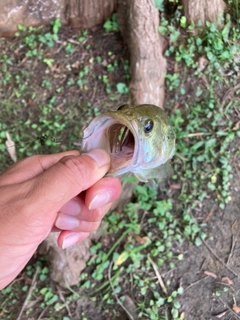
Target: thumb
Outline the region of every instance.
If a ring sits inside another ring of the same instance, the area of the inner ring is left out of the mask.
[[[110,165],[110,156],[106,151],[99,149],[91,151],[88,153],[77,156],[68,156],[64,157],[58,162],[40,175],[33,179],[31,189],[35,191],[32,193],[33,199],[38,198],[38,203],[44,205],[47,209],[50,205],[52,210],[58,210],[67,202],[74,197],[94,184],[106,174]]]
[[[51,229],[56,218],[57,213],[63,205],[83,191],[93,185],[107,173],[110,165],[110,157],[106,151],[97,149],[78,156],[70,156],[64,157],[58,162],[39,175],[28,182],[26,195],[23,200],[24,202],[24,217],[22,217],[22,221],[26,220],[27,225],[34,229],[36,234],[47,234]]]

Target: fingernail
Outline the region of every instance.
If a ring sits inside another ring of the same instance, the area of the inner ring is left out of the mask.
[[[72,215],[76,216],[80,214],[81,208],[80,204],[75,199],[74,201],[73,199],[69,201],[64,205],[63,206],[60,210],[60,212],[70,215]]]
[[[90,210],[98,208],[108,203],[110,198],[110,194],[106,191],[99,193],[94,197],[89,206],[89,208]]]
[[[76,218],[76,217],[66,214],[60,214],[55,223],[55,226],[60,229],[65,230],[70,230],[75,229],[79,227],[79,219]]]
[[[64,249],[73,245],[77,243],[79,239],[79,233],[71,233],[69,236],[65,237],[63,241],[62,248]]]
[[[87,155],[93,159],[98,163],[99,167],[101,167],[109,163],[110,161],[110,157],[107,153],[106,151],[99,149],[95,149],[85,154]]]

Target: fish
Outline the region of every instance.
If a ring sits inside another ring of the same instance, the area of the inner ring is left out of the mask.
[[[168,178],[172,172],[170,161],[174,154],[176,136],[167,116],[161,108],[155,105],[149,104],[133,105],[123,104],[115,111],[106,112],[93,119],[83,132],[82,151],[87,152],[97,148],[103,149],[107,151],[111,158],[111,164],[107,176],[121,176],[127,173],[133,173],[141,182],[150,182],[156,180],[161,182]]]

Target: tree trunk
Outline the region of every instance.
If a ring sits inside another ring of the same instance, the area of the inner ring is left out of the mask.
[[[164,73],[166,69],[166,61],[162,54],[163,48],[163,37],[158,33],[159,19],[159,12],[154,5],[154,0],[123,0],[119,2],[119,8],[117,13],[118,17],[118,21],[124,38],[127,42],[130,52],[130,64],[131,82],[130,86],[133,104],[140,104],[145,103],[158,105],[159,107],[163,108],[164,98]]]
[[[83,29],[90,28],[98,24],[105,22],[107,18],[109,18],[116,9],[117,0],[65,0],[65,6],[64,4],[65,9],[64,16],[68,24],[73,27]]]
[[[200,19],[204,25],[206,21],[209,21],[216,24],[220,25],[223,23],[219,20],[224,11],[226,7],[225,1],[221,0],[183,0],[184,15],[185,15],[188,21],[188,23],[190,23],[194,22],[196,24]]]
[[[39,0],[0,0],[0,36],[13,36],[16,31],[19,24],[21,24],[27,27],[48,24],[52,19],[60,18],[62,23],[71,25],[73,27],[83,29],[90,28],[105,21],[116,9],[117,0],[49,0],[45,1]]]

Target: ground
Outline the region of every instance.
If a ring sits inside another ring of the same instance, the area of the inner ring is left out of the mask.
[[[169,44],[167,49],[168,71],[166,78],[166,92],[165,109],[173,124],[177,135],[175,156],[172,161],[174,176],[159,188],[152,188],[145,185],[136,185],[131,202],[121,211],[109,213],[105,219],[107,224],[100,241],[93,243],[91,250],[91,258],[86,269],[79,279],[79,284],[71,288],[62,288],[50,279],[46,257],[37,253],[16,280],[0,293],[1,308],[0,315],[2,319],[91,319],[97,320],[118,319],[162,319],[211,320],[215,319],[232,320],[240,318],[240,291],[239,237],[240,189],[239,94],[238,83],[239,53],[234,47],[239,41],[237,32],[231,23],[226,33],[219,31],[211,25],[201,34],[192,36],[184,30],[172,29],[163,20],[161,30]],[[5,131],[9,132],[12,139],[16,144],[18,158],[38,153],[56,152],[79,146],[83,127],[94,117],[104,110],[114,109],[129,100],[128,52],[119,33],[102,27],[82,32],[63,27],[58,30],[56,21],[55,29],[51,27],[28,30],[23,29],[16,38],[0,41],[1,76],[0,153],[0,165],[2,170],[12,163],[9,153],[13,147],[5,148]]]

